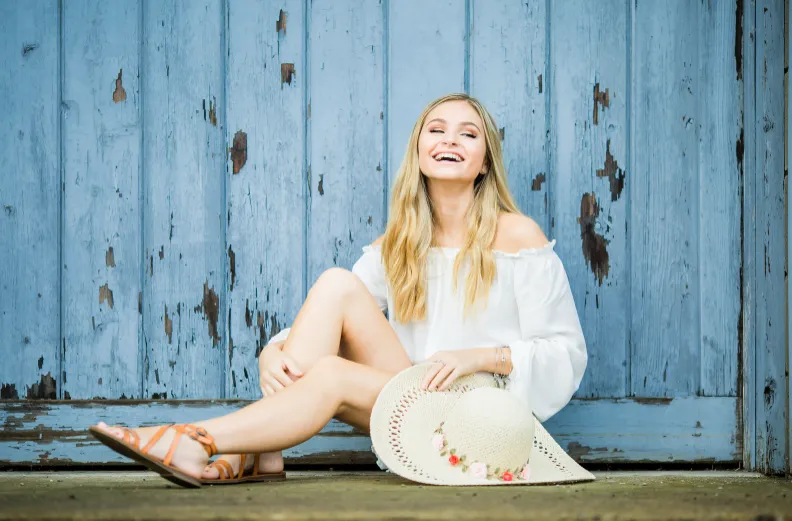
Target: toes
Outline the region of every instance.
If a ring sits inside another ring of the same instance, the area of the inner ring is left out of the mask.
[[[218,479],[219,477],[219,471],[216,467],[208,466],[203,470],[202,477],[205,479]]]

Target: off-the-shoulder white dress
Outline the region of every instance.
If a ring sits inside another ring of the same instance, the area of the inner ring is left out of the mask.
[[[543,247],[511,253],[495,251],[497,274],[490,291],[488,306],[463,320],[464,293],[466,268],[461,269],[456,293],[453,284],[453,267],[458,248],[434,248],[430,251],[428,265],[427,316],[425,320],[400,324],[391,315],[390,322],[413,363],[424,361],[437,351],[487,347],[510,346],[514,371],[502,381],[507,390],[527,400],[539,421],[545,421],[566,405],[579,386],[587,364],[586,345],[566,273],[560,259],[554,252],[554,240]],[[367,245],[352,270],[365,284],[383,311],[394,305],[386,281],[380,247]],[[289,330],[285,329],[269,341],[285,340]]]

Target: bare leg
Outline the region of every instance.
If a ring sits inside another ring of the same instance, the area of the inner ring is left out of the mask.
[[[395,333],[368,290],[358,277],[349,271],[338,268],[332,268],[321,275],[309,292],[305,301],[294,322],[283,349],[293,357],[302,370],[308,372],[319,359],[328,356],[337,356],[394,374],[400,370],[410,365],[409,359]],[[259,470],[263,472],[280,472],[283,468],[282,454],[278,453],[261,454]],[[342,413],[338,419],[367,431],[368,425],[358,425],[361,421]],[[216,468],[208,467],[203,476],[206,480],[219,478],[219,472]],[[222,456],[237,471],[240,460],[239,455]],[[253,462],[253,457],[248,457],[246,461]]]
[[[214,438],[218,451],[225,453],[263,453],[279,451],[305,441],[320,431],[331,418],[340,415],[356,418],[359,423],[367,425],[371,410],[380,391],[393,374],[332,356],[318,360],[310,372],[283,391],[254,403],[228,415],[196,424],[206,429]],[[208,460],[206,453],[199,443],[184,436],[173,457],[172,464],[186,473],[196,477],[200,477]],[[162,458],[168,450],[172,436],[172,430],[153,446],[150,452],[153,456]],[[145,445],[149,437],[141,432],[141,445]],[[114,430],[100,423],[101,428],[112,434]]]

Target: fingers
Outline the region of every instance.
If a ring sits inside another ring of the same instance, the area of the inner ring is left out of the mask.
[[[273,388],[268,384],[264,382],[262,382],[260,386],[262,393],[265,397],[273,395],[275,392]]]
[[[461,371],[458,369],[454,369],[443,382],[440,386],[438,390],[441,391],[446,391],[454,381],[458,379],[461,375]]]
[[[277,391],[281,390],[285,387],[292,383],[289,377],[285,373],[282,369],[271,369],[265,377],[272,387]]]
[[[284,355],[283,362],[283,368],[292,374],[298,377],[302,377],[304,374],[297,364],[291,357]]]
[[[444,365],[432,380],[427,388],[429,391],[433,391],[437,390],[440,386],[455,369],[454,367],[448,365]]]
[[[439,362],[435,362],[435,363],[431,365],[426,374],[421,384],[421,389],[426,390],[437,374],[443,369],[444,365]]]

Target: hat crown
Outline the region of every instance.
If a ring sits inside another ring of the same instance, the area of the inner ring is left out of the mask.
[[[533,446],[534,422],[530,407],[510,393],[495,388],[479,388],[466,393],[454,404],[442,425],[441,430],[449,450],[453,449],[457,455],[465,457],[467,465],[475,462],[486,463],[490,470],[519,471],[529,460]]]

